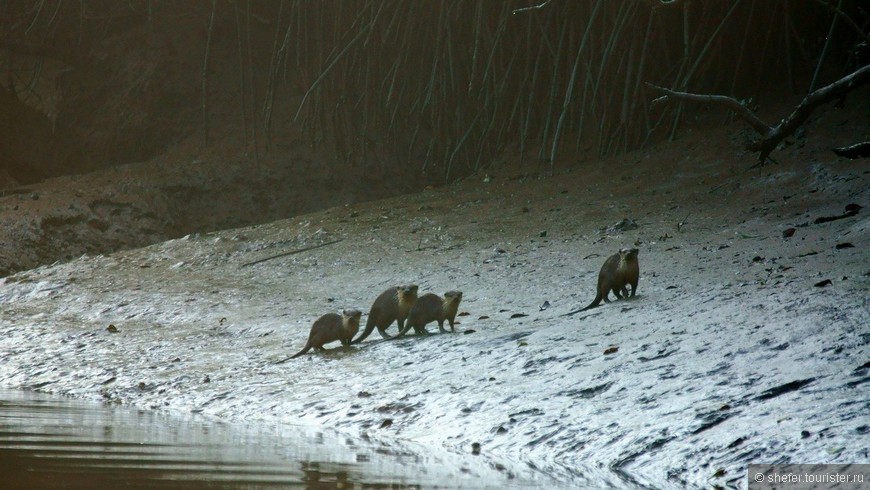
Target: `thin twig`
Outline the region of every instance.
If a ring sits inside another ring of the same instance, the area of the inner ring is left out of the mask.
[[[295,122],[298,118],[299,114],[304,106],[307,99],[313,90],[319,86],[319,85],[337,63],[364,34],[371,28],[374,23],[374,19],[370,23],[363,27],[351,41],[335,56],[331,62],[320,74],[305,93],[295,114],[293,120]]]
[[[579,46],[578,47],[572,72],[564,98],[562,108],[554,133],[550,156],[550,174],[554,175],[556,155],[558,145],[559,135],[570,104],[572,96],[577,73],[582,53],[591,32],[593,23],[602,1],[598,0],[595,4],[587,22],[585,31]]]
[[[740,3],[740,1],[738,0],[733,3],[731,7],[710,36],[707,42],[701,50],[694,63],[685,75],[682,85],[684,88],[688,86],[688,83],[691,78],[714,41],[725,24]]]
[[[207,106],[207,89],[208,75],[207,77],[208,62],[214,23],[216,7],[216,0],[213,0],[207,37],[206,48],[203,63],[201,78],[202,87],[201,106],[203,118],[205,146],[208,146],[209,142],[209,130]]]
[[[250,77],[250,98],[252,105],[256,103],[256,82],[252,52],[251,31],[250,21],[252,16],[251,11],[251,0],[247,0],[246,5],[246,34],[247,46],[248,62]],[[252,107],[252,136],[255,160],[255,164],[259,165],[259,149],[257,133],[257,129],[258,125]]]
[[[270,260],[278,258],[296,254],[323,247],[343,241],[343,239],[338,239],[331,241],[327,242],[302,248],[268,257],[243,264],[239,267],[246,267],[264,262]]]
[[[810,84],[809,90],[811,93],[814,89],[824,61],[828,52],[830,45],[839,16],[838,15],[834,15],[821,53],[819,57],[817,65]],[[843,1],[839,0],[837,10],[839,10],[842,6]]]
[[[243,126],[244,144],[245,151],[249,148],[249,140],[246,103],[245,103],[247,95],[245,91],[245,79],[244,60],[242,46],[242,40],[241,25],[238,2],[234,5],[237,35],[237,46],[239,66],[240,84],[240,106]]]
[[[512,14],[516,15],[515,14],[526,11],[540,9],[544,7],[552,1],[550,0],[545,0],[544,2],[538,5],[534,6],[516,9],[512,11]]]

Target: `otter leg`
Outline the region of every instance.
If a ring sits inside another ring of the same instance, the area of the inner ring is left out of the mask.
[[[616,299],[622,299],[622,295],[618,286],[614,286],[612,289],[613,292],[616,297]]]
[[[394,337],[386,333],[386,329],[389,325],[386,327],[382,327],[378,326],[378,330],[383,339],[389,339]],[[400,330],[401,332],[401,327]]]
[[[440,332],[445,333],[447,333],[447,330],[443,327],[444,321],[442,320],[438,322]],[[451,324],[451,328],[452,330],[452,326]]]
[[[631,297],[634,297],[636,292],[638,282],[637,280],[633,280],[631,284],[632,288],[631,293]]]
[[[406,334],[408,330],[410,330],[412,326],[410,321],[405,323],[404,327],[401,328],[399,332],[394,338],[398,338],[402,337]]]

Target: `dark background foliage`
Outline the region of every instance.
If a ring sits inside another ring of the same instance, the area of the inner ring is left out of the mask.
[[[519,153],[521,164],[540,171],[569,156],[574,162],[615,154],[673,135],[698,108],[680,105],[651,110],[648,83],[700,93],[719,93],[747,100],[790,99],[843,76],[856,66],[855,46],[866,38],[867,14],[858,1],[789,0],[748,0],[728,1],[552,0],[535,9],[531,2],[364,0],[327,1],[273,0],[204,1],[4,0],[0,2],[0,169],[20,183],[158,157],[182,142],[201,148],[241,148],[254,160],[311,151],[337,168],[417,176],[420,183],[438,183],[484,169],[505,150]]]

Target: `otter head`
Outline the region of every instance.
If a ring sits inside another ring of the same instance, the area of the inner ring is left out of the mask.
[[[400,301],[412,301],[417,299],[418,286],[414,284],[409,284],[407,285],[397,286],[397,289]]]
[[[343,318],[343,322],[346,328],[354,329],[358,329],[361,316],[361,312],[358,310],[353,308],[349,308],[342,311]]]
[[[620,250],[620,254],[625,261],[637,261],[639,251],[637,248],[633,248],[629,249],[625,248]]]
[[[452,290],[445,293],[442,308],[445,313],[451,318],[455,317],[460,302],[462,297],[462,292],[460,291]]]
[[[444,293],[445,303],[458,305],[462,298],[462,291],[451,290]]]

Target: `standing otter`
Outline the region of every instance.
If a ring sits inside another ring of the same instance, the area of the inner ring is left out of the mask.
[[[617,298],[629,297],[626,285],[631,284],[632,288],[630,296],[635,297],[639,278],[638,249],[622,249],[617,253],[609,257],[602,266],[599,273],[596,298],[584,308],[567,313],[562,316],[567,316],[593,308],[599,305],[602,300],[606,303],[610,302],[608,295],[611,290]]]
[[[397,320],[400,332],[404,327],[404,323],[409,311],[417,299],[418,286],[412,284],[389,288],[380,294],[374,302],[369,312],[365,329],[361,335],[351,342],[355,344],[362,341],[377,327],[381,336],[386,339],[392,337],[385,331],[393,322]]]
[[[338,340],[345,346],[350,345],[352,338],[358,332],[361,313],[358,309],[344,309],[341,316],[335,313],[325,314],[315,321],[311,328],[308,340],[304,348],[288,359],[294,359],[306,353],[312,348],[322,351],[324,350],[323,345]]]
[[[462,291],[449,291],[445,293],[443,298],[435,294],[429,293],[418,298],[409,312],[407,321],[405,327],[399,332],[398,337],[403,336],[409,329],[413,327],[418,336],[428,334],[424,325],[437,320],[441,332],[447,332],[443,325],[446,319],[449,323],[452,332],[454,329],[454,323],[459,304],[462,298]]]

